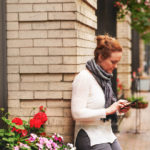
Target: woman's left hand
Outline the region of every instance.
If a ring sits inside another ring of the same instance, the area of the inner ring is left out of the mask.
[[[119,113],[125,113],[129,111],[130,107],[131,106],[127,104],[131,104],[129,102],[125,100],[120,100],[124,102],[122,107],[120,107],[119,111],[118,109]]]

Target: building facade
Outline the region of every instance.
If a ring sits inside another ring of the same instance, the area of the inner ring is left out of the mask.
[[[6,33],[7,37],[6,41],[7,49],[7,74],[8,96],[8,110],[12,117],[17,116],[27,120],[33,114],[38,111],[38,107],[42,105],[47,108],[48,121],[46,125],[46,132],[49,134],[56,132],[64,136],[65,141],[73,141],[74,127],[74,122],[71,116],[70,105],[72,85],[72,82],[76,74],[82,70],[85,66],[86,61],[93,57],[93,50],[95,49],[96,45],[95,35],[97,27],[97,18],[95,12],[97,8],[97,0],[89,1],[91,0],[6,0]],[[118,21],[117,28],[117,37],[123,47],[123,57],[118,67],[118,76],[125,86],[125,94],[130,96],[131,76],[131,37],[130,18],[126,18],[125,20]],[[31,114],[31,112],[34,107],[37,108]]]

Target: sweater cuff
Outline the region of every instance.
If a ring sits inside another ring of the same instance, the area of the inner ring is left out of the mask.
[[[101,109],[101,118],[106,118],[106,109],[104,108],[105,109]]]

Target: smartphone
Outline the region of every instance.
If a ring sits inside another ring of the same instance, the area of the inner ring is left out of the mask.
[[[127,105],[126,105],[120,109],[124,109],[124,108],[129,106],[133,104],[139,100],[137,99],[133,101]]]

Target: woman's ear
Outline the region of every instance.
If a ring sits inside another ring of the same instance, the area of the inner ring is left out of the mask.
[[[103,58],[101,54],[99,54],[98,57],[98,63],[101,63],[103,60]]]

